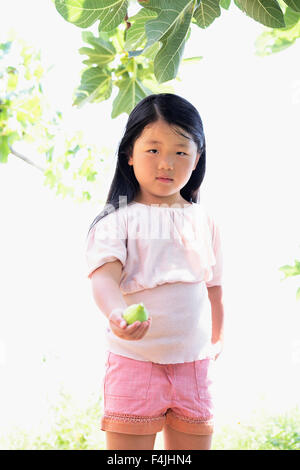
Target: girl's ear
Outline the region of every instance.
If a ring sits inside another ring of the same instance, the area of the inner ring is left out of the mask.
[[[197,155],[194,166],[193,171],[194,171],[197,165],[201,154],[199,153],[197,153]]]
[[[128,164],[132,166],[133,164],[133,148],[131,144],[128,149],[128,155],[127,153],[128,160]]]

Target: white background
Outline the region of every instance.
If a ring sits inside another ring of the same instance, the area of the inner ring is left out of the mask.
[[[207,169],[200,196],[218,219],[222,235],[224,258],[224,296],[226,319],[226,347],[217,362],[217,408],[219,420],[245,420],[258,406],[274,412],[288,409],[299,400],[300,344],[300,303],[294,299],[300,280],[292,277],[283,282],[279,267],[300,258],[299,186],[299,127],[300,93],[299,44],[271,57],[259,58],[254,55],[254,40],[265,28],[232,6],[205,31],[193,27],[191,39],[185,50],[185,57],[203,55],[205,59],[198,64],[186,65],[180,69],[181,82],[175,82],[175,92],[191,101],[198,109],[203,121],[207,145]],[[79,204],[55,196],[55,192],[44,186],[42,173],[11,155],[8,164],[0,166],[1,229],[0,234],[0,424],[6,429],[12,424],[28,429],[44,418],[47,422],[48,405],[56,400],[61,383],[83,407],[90,398],[97,401],[104,362],[103,340],[105,320],[92,299],[89,281],[85,276],[85,237],[90,224],[102,208],[92,203]],[[41,48],[43,59],[54,65],[45,88],[54,107],[63,111],[66,125],[73,129],[83,129],[86,137],[100,146],[105,144],[115,153],[127,119],[125,113],[113,121],[110,117],[112,100],[78,110],[71,107],[73,90],[79,85],[82,56],[76,51],[82,46],[81,30],[63,20],[50,1],[30,0],[11,0],[2,11],[0,22],[1,42],[6,39],[5,33],[12,27],[35,47]]]

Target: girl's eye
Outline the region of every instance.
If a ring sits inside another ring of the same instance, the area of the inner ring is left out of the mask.
[[[153,152],[151,151],[157,152],[157,149],[151,149],[149,150],[147,151],[149,152]],[[184,152],[176,152],[184,155],[188,155]]]

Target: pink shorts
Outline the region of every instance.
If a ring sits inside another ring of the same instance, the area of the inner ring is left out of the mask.
[[[102,388],[104,399],[104,410],[101,420],[101,430],[140,435],[157,433],[161,431],[166,423],[174,429],[182,432],[199,435],[205,435],[213,433],[212,377],[211,373],[214,366],[214,360],[210,358],[191,362],[171,364],[161,364],[152,362],[136,360],[107,351],[106,369],[102,384]]]

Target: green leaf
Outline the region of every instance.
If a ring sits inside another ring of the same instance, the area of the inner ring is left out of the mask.
[[[191,0],[149,0],[142,4],[145,8],[153,10],[157,12],[158,16],[154,19],[146,22],[145,26],[147,38],[147,42],[144,50],[145,50],[156,42],[164,39],[179,27],[177,25],[182,23],[186,13],[191,11],[194,7],[195,1]]]
[[[111,117],[114,118],[124,112],[129,114],[139,101],[153,92],[143,85],[143,84],[139,79],[132,77],[128,77],[120,81],[117,85],[119,89],[119,92],[115,99],[113,103],[113,107]]]
[[[59,14],[67,21],[81,28],[87,28],[94,24],[98,20],[100,20],[100,26],[102,31],[109,31],[119,25],[124,19],[128,6],[128,0],[55,0],[55,6]]]
[[[14,104],[12,110],[16,110],[16,114],[18,121],[23,122],[27,124],[36,124],[41,117],[43,113],[42,104],[39,96],[33,95],[26,98],[20,98],[16,100]]]
[[[19,134],[18,132],[14,131],[10,132],[7,136],[7,141],[10,147],[12,147],[13,143],[18,140],[20,139]]]
[[[296,293],[296,300],[300,300],[300,287],[299,287]]]
[[[72,105],[80,105],[80,108],[84,104],[88,102],[100,102],[109,98],[112,92],[112,79],[111,74],[107,71],[99,67],[91,67],[83,72],[81,79],[81,83],[79,87],[76,91],[76,97]]]
[[[110,31],[120,25],[125,18],[127,12],[128,6],[128,1],[126,0],[110,2],[116,4],[107,11],[106,10],[106,14],[101,16],[101,21],[99,26],[99,30],[104,31]]]
[[[8,67],[7,70],[8,75],[7,84],[7,91],[12,91],[16,89],[18,84],[18,72],[15,68],[11,67]]]
[[[130,28],[128,29],[125,43],[124,48],[127,51],[131,51],[136,49],[143,44],[146,40],[145,23],[150,20],[156,17],[156,13],[150,10],[143,8],[135,15],[127,19],[131,24]]]
[[[51,162],[53,160],[54,146],[51,146],[46,152],[46,158],[48,162]]]
[[[194,56],[196,57],[192,57],[183,59],[182,63],[183,62],[194,63],[198,63],[202,58],[203,60],[203,56]]]
[[[112,43],[106,41],[100,37],[95,38],[92,33],[88,35],[86,34],[82,34],[83,39],[94,47],[93,49],[87,47],[83,47],[79,49],[79,53],[88,55],[89,59],[82,62],[89,65],[105,65],[109,63],[115,59],[116,51]]]
[[[296,260],[295,261],[295,266],[287,265],[282,266],[278,269],[286,274],[284,279],[288,277],[300,275],[300,262]]]
[[[158,13],[156,18],[145,23],[145,27],[147,38],[147,42],[142,54],[159,41],[163,43],[156,55],[154,61],[154,73],[157,80],[160,84],[176,77],[180,61],[183,54],[186,39],[189,32],[196,1],[192,0],[188,1],[184,0],[148,0],[141,3],[143,7],[154,11]]]
[[[72,154],[73,156],[74,157],[76,153],[80,150],[80,146],[78,144],[72,149],[68,149],[67,154]]]
[[[8,118],[10,114],[10,112],[11,102],[8,100],[3,101],[5,102],[0,101],[0,123],[3,122],[5,122]]]
[[[0,163],[7,163],[8,157],[8,156],[10,153],[10,149],[8,143],[8,137],[7,135],[3,135],[1,136],[0,137]]]
[[[86,28],[90,26],[96,22],[100,17],[100,9],[95,7],[95,2],[92,0],[55,0],[55,6],[59,14],[67,21],[77,26],[82,28]]]
[[[168,29],[161,38],[162,46],[156,55],[154,61],[154,73],[158,83],[166,82],[176,77],[179,66],[184,50],[186,37],[188,34],[194,10],[195,2],[187,2],[185,8],[181,10],[179,15],[177,15],[177,20],[173,25],[172,30]],[[175,10],[175,1],[173,7]],[[146,26],[147,29],[148,22]]]
[[[158,84],[153,75],[153,79],[149,78],[143,79],[143,84],[152,91],[150,92],[152,93],[175,93],[174,88],[170,83],[168,83]]]
[[[215,19],[221,15],[221,10],[219,4],[219,0],[202,0],[200,4],[196,9],[194,13],[194,17],[198,26],[204,29],[208,27]]]
[[[44,173],[45,180],[44,181],[44,185],[48,185],[51,187],[49,188],[54,188],[55,185],[57,181],[57,178],[55,174],[51,169],[46,169]]]
[[[288,6],[285,12],[286,23],[287,27],[283,28],[273,29],[269,31],[265,31],[257,38],[255,42],[256,50],[256,55],[260,56],[264,56],[269,55],[273,53],[279,52],[291,46],[300,36],[300,20],[298,17],[299,13],[293,12]]]
[[[89,200],[87,201],[91,200],[91,194],[87,191],[83,191],[82,194],[83,200]]]
[[[275,0],[251,0],[251,2],[248,0],[234,0],[234,2],[239,9],[258,22],[268,27],[274,28],[278,28],[285,27],[284,18],[283,13],[277,1]]]
[[[296,12],[300,12],[300,0],[284,0],[284,4],[285,2],[290,8]]]
[[[280,31],[285,31],[290,29],[296,25],[300,19],[300,14],[289,7],[287,7],[287,8],[284,15],[284,19],[286,26],[285,28],[281,28]]]
[[[1,43],[0,46],[0,50],[3,51],[4,54],[8,54],[6,53],[10,52],[11,44],[12,46],[12,41],[7,41],[9,42]]]
[[[220,0],[220,6],[224,9],[228,10],[231,2],[231,0]]]
[[[159,42],[157,42],[150,47],[144,52],[143,53],[143,57],[145,57],[151,60],[153,62],[156,55],[162,44]]]

